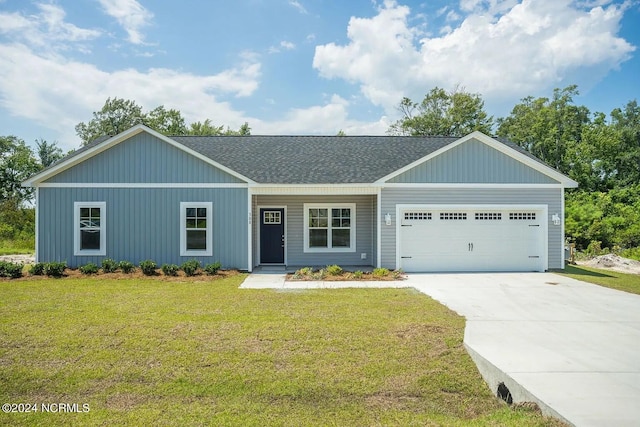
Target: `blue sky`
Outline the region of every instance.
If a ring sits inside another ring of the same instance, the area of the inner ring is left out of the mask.
[[[58,142],[65,150],[80,145],[73,126],[91,118],[109,96],[131,99],[149,110],[159,105],[180,110],[188,122],[210,118],[214,124],[238,127],[247,120],[254,134],[334,134],[342,129],[348,134],[382,134],[398,117],[396,106],[404,95],[418,101],[435,85],[452,91],[457,85],[482,95],[490,115],[505,116],[523,96],[549,96],[554,88],[578,83],[581,94],[575,101],[591,110],[607,113],[640,96],[640,3],[636,0],[619,1],[597,0],[470,0],[448,1],[303,0],[167,1],[135,0],[0,0],[0,135],[17,135],[32,145],[36,137]]]

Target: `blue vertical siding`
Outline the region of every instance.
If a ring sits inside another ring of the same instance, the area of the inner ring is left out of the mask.
[[[52,183],[243,183],[240,179],[209,164],[145,132],[142,132],[58,174],[45,181]]]
[[[136,264],[145,259],[152,259],[160,265],[164,263],[180,264],[188,259],[197,258],[204,264],[219,261],[227,268],[247,269],[248,234],[247,213],[247,189],[230,188],[204,189],[183,188],[171,189],[75,188],[39,188],[38,212],[39,228],[38,252],[40,261],[66,261],[71,268],[91,262],[98,264],[105,258],[130,261]],[[180,257],[180,202],[213,202],[213,253],[211,257]],[[73,214],[74,202],[81,201],[106,201],[106,257],[74,256],[74,233]]]
[[[528,166],[477,140],[470,140],[439,155],[397,176],[388,182],[393,183],[497,183],[558,184],[558,182]]]
[[[260,222],[258,206],[287,206],[286,222],[287,238],[286,246],[287,254],[287,265],[292,266],[320,266],[333,264],[355,266],[371,266],[376,264],[376,226],[375,222],[376,210],[376,196],[364,195],[343,196],[285,196],[277,195],[269,196],[263,195],[254,197],[253,222],[253,232],[254,264],[259,265],[259,250],[258,229]],[[356,203],[356,252],[324,253],[304,253],[304,225],[303,221],[304,215],[303,207],[304,203]],[[361,253],[366,253],[366,259],[361,259]]]

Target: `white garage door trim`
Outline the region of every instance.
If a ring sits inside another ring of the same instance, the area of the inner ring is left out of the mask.
[[[542,271],[548,270],[548,228],[549,224],[548,209],[548,205],[538,204],[397,204],[395,213],[396,225],[396,269],[401,268],[402,264],[401,240],[402,213],[408,209],[425,210],[498,210],[503,210],[524,211],[528,210],[540,212],[541,216],[540,224],[541,228],[543,252],[542,253]]]

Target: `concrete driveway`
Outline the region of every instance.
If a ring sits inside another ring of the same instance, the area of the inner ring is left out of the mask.
[[[499,382],[505,382],[515,401],[536,401],[546,414],[557,416],[577,426],[640,426],[640,296],[600,287],[549,273],[495,273],[491,274],[410,274],[408,284],[444,304],[466,318],[465,344],[488,384],[496,392]]]

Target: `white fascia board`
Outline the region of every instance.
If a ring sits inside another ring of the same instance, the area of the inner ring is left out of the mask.
[[[259,184],[255,185],[248,185],[254,195],[339,195],[343,194],[350,195],[376,195],[378,186],[371,184]]]
[[[578,187],[578,183],[561,173],[525,155],[490,137],[479,131],[475,131],[463,137],[404,167],[386,176],[379,179],[376,183],[385,183],[389,180],[395,177],[452,149],[473,139],[477,140],[524,164],[541,173],[559,182],[563,187],[570,188],[574,188]]]
[[[516,183],[507,183],[503,184],[499,183],[387,183],[380,186],[383,188],[396,188],[415,189],[419,188],[440,189],[461,189],[459,188],[484,189],[490,188],[501,189],[507,189],[511,188],[516,189],[539,189],[560,188],[564,188],[563,184],[559,183],[555,184],[538,184]]]
[[[41,183],[36,186],[40,188],[165,188],[248,188],[248,184],[244,183],[81,183],[75,182],[73,183]]]
[[[76,156],[71,157],[65,161],[32,177],[28,180],[22,183],[22,186],[29,187],[33,187],[65,170],[70,168],[112,147],[142,132],[146,132],[151,135],[227,173],[235,177],[248,183],[253,183],[252,180],[179,143],[172,139],[144,125],[139,124],[117,135],[112,137],[81,153]]]

